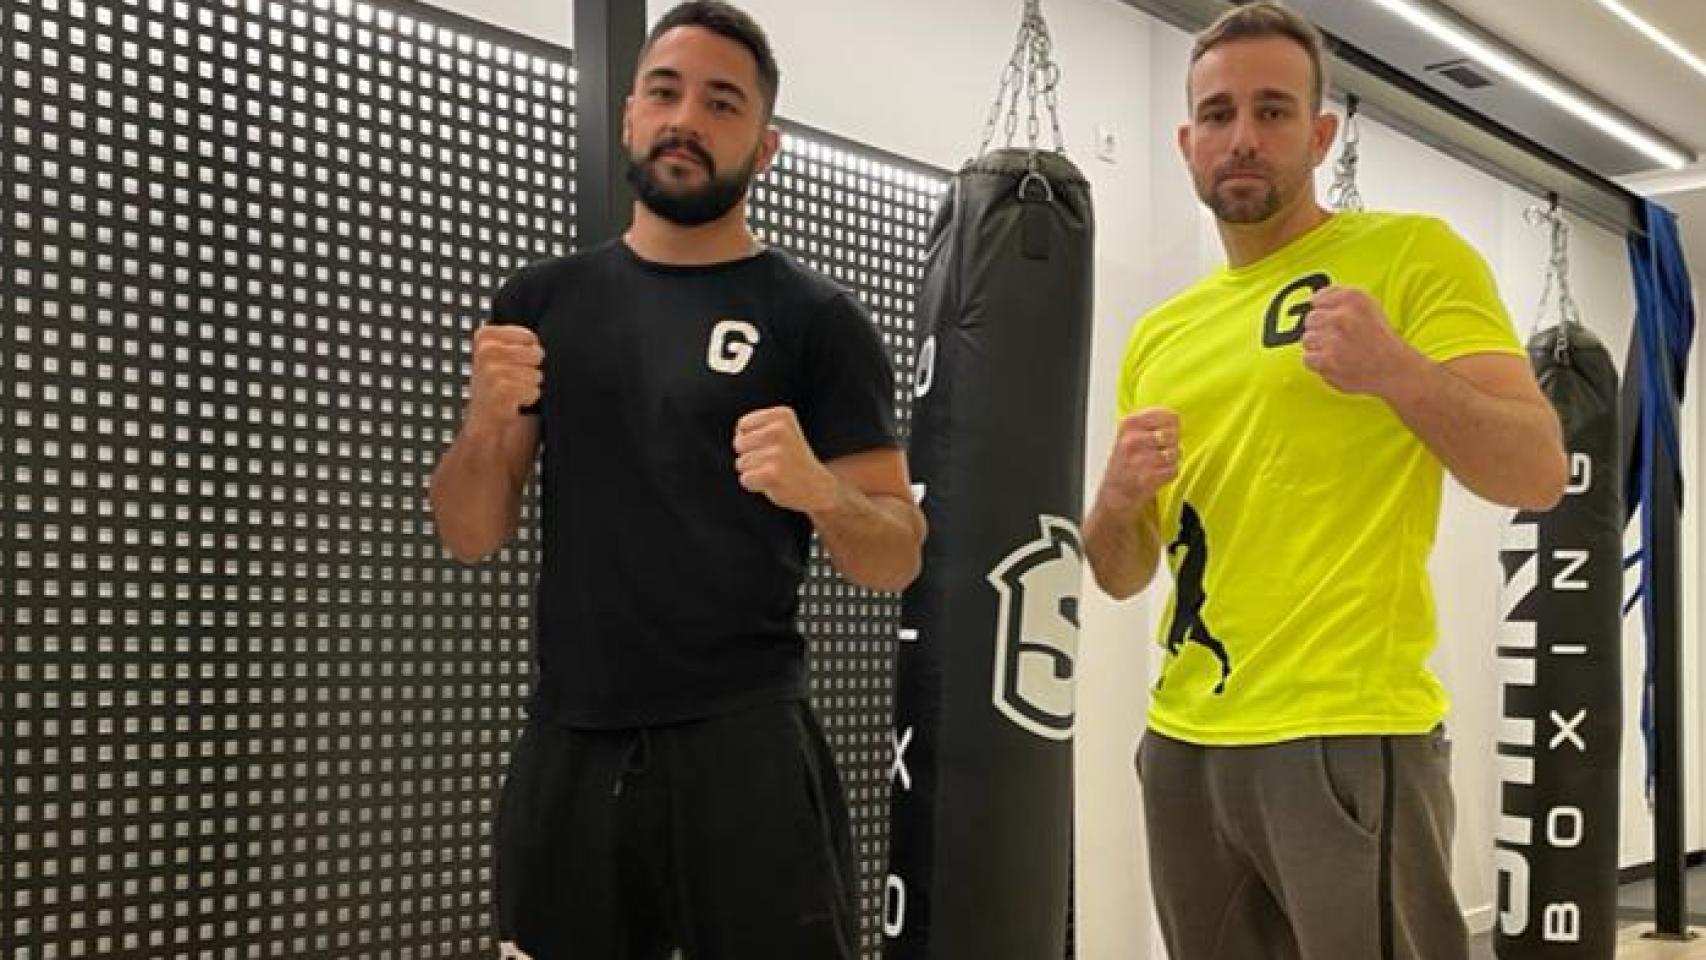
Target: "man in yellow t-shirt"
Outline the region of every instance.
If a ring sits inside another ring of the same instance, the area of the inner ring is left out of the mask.
[[[1235,8],[1197,39],[1187,86],[1192,114],[1179,136],[1198,194],[1215,214],[1229,264],[1154,310],[1134,328],[1120,379],[1118,436],[1084,534],[1098,584],[1122,599],[1146,587],[1164,555],[1176,582],[1158,638],[1168,651],[1139,755],[1158,914],[1173,960],[1466,958],[1468,941],[1448,868],[1453,810],[1443,733],[1446,695],[1424,664],[1438,638],[1426,564],[1437,525],[1443,469],[1492,502],[1544,510],[1562,495],[1566,470],[1559,421],[1537,386],[1483,260],[1441,221],[1413,215],[1326,212],[1315,200],[1312,175],[1333,142],[1337,119],[1321,110],[1320,37],[1306,21],[1274,2]]]

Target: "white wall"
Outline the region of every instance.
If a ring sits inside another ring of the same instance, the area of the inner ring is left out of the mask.
[[[573,0],[431,0],[431,5],[519,33],[564,46],[573,46]]]
[[[1189,40],[1116,0],[1055,0],[1046,6],[1064,73],[1060,98],[1069,151],[1093,182],[1098,217],[1097,298],[1085,493],[1093,492],[1111,435],[1114,384],[1126,333],[1136,316],[1220,260],[1211,224],[1194,200],[1171,136],[1183,113],[1182,81]],[[1002,65],[1010,52],[1020,4],[987,0],[745,0],[775,42],[784,75],[781,112],[798,121],[948,169],[974,151]],[[1147,596],[1116,606],[1086,584],[1081,645],[1078,743],[1080,958],[1095,960],[1156,956],[1132,758],[1156,656],[1149,642],[1156,610]],[[1491,852],[1497,797],[1492,747],[1499,704],[1492,669],[1499,575],[1496,559],[1504,514],[1449,486],[1434,564],[1443,640],[1434,664],[1454,696],[1455,778],[1460,803],[1456,883],[1461,901],[1478,927],[1490,924],[1493,898]],[[1482,251],[1494,268],[1511,311],[1525,332],[1533,318],[1546,252],[1545,235],[1521,219],[1532,198],[1425,147],[1365,121],[1362,193],[1371,206],[1441,214]],[[1630,334],[1633,300],[1622,239],[1577,223],[1573,283],[1584,314],[1621,364]],[[1633,721],[1640,653],[1638,623],[1626,633],[1628,706],[1623,861],[1630,864],[1650,857],[1650,824],[1640,797],[1638,737]],[[569,1],[442,0],[442,6],[562,43],[570,41]],[[1700,849],[1705,819],[1698,740],[1689,745],[1691,847]],[[1706,664],[1690,649],[1690,730],[1698,730]],[[1697,510],[1687,521],[1685,569],[1697,581],[1703,519]],[[1116,164],[1094,160],[1093,132],[1098,124],[1113,128],[1119,144]],[[1700,477],[1699,420],[1692,399],[1685,416],[1691,477]],[[1685,585],[1686,637],[1699,638],[1699,584]],[[671,0],[649,0],[655,18]]]

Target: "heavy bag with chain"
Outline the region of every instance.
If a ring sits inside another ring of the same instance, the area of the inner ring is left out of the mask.
[[[1520,511],[1507,529],[1501,555],[1505,577],[1504,616],[1497,641],[1503,702],[1498,751],[1502,785],[1496,849],[1498,920],[1495,953],[1505,960],[1611,960],[1616,950],[1621,699],[1622,493],[1621,489],[1617,373],[1606,348],[1580,324],[1569,319],[1532,337],[1528,350],[1540,384],[1561,418],[1570,470],[1566,496],[1552,511]]]
[[[1092,291],[1090,198],[1084,178],[1062,156],[1041,154],[1033,171],[1023,150],[991,152],[958,172],[936,220],[919,301],[919,354],[910,466],[930,525],[923,574],[903,598],[888,887],[884,919],[889,960],[1034,960],[1063,957],[1071,848],[1073,695],[1082,553],[1079,535]]]
[[[1079,532],[1092,300],[1092,209],[1087,182],[1062,152],[1058,118],[1054,118],[1055,153],[1037,149],[1039,99],[1054,116],[1055,68],[1037,0],[1027,0],[1025,21],[984,134],[987,147],[1005,97],[1010,145],[1023,87],[1030,89],[1030,147],[982,152],[955,175],[932,227],[917,313],[919,343],[910,467],[930,526],[922,575],[903,599],[891,792],[890,868],[884,900],[885,955],[891,960],[1052,960],[1066,956],[1072,841],[1072,733],[1082,551]]]

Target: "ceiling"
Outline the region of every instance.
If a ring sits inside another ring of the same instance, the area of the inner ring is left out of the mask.
[[[1655,194],[1653,198],[1678,213],[1696,287],[1706,291],[1706,164],[1697,159],[1706,153],[1706,80],[1593,0],[1443,0],[1455,12],[1599,98],[1694,152],[1697,161],[1679,175],[1644,160],[1633,169],[1600,169],[1638,193],[1649,193],[1648,187],[1691,181],[1693,189]],[[1701,60],[1706,60],[1706,4],[1698,0],[1622,0],[1625,6],[1681,44]]]
[[[1445,0],[1445,5],[1604,102],[1698,153],[1706,152],[1706,79],[1654,44],[1594,0]],[[1706,5],[1697,0],[1621,0],[1626,6],[1706,61]],[[1650,160],[1642,165],[1653,170]]]
[[[1506,170],[1529,189],[1560,189],[1556,185],[1612,181],[1635,193],[1651,197],[1678,213],[1696,287],[1706,286],[1706,80],[1595,0],[1411,0],[1542,72],[1562,79],[1585,99],[1635,122],[1694,159],[1683,171],[1673,171],[1485,67],[1466,60],[1462,53],[1416,29],[1373,0],[1286,0],[1336,38],[1361,52],[1360,60],[1463,107],[1492,124],[1428,124],[1406,131],[1432,141],[1467,136],[1476,142],[1434,144],[1470,162],[1490,159],[1495,167],[1525,158]],[[1620,0],[1630,10],[1706,61],[1706,0]],[[1125,0],[1188,29],[1196,29],[1237,0]],[[1563,192],[1567,200],[1606,199],[1616,193],[1602,187]],[[1369,91],[1365,67],[1340,74],[1348,89]],[[1566,172],[1550,178],[1529,176],[1545,161]],[[1552,161],[1525,159],[1550,152]],[[1517,137],[1487,132],[1503,128]],[[1619,220],[1628,223],[1626,204]]]

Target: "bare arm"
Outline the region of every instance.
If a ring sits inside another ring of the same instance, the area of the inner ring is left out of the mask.
[[[901,591],[917,577],[921,567],[921,548],[926,532],[926,520],[911,496],[906,461],[899,449],[879,449],[839,458],[823,464],[834,481],[828,507],[808,513],[838,571],[849,580],[872,590]]]
[[[1558,502],[1566,485],[1568,468],[1560,424],[1554,408],[1537,387],[1527,361],[1502,353],[1466,356],[1443,364],[1426,363],[1396,386],[1386,402],[1468,490],[1489,501],[1518,509],[1548,510]]]
[[[894,591],[904,589],[919,573],[926,520],[913,501],[905,458],[900,449],[874,449],[821,462],[806,441],[795,412],[789,407],[772,407],[749,413],[738,422],[733,444],[739,481],[744,489],[766,496],[776,506],[806,514],[816,527],[837,570],[850,581],[870,589]]]
[[[513,536],[519,522],[522,495],[533,471],[539,439],[539,423],[536,417],[523,417],[506,426],[492,428],[466,422],[453,443],[441,457],[431,479],[430,500],[441,540],[454,558],[466,563],[476,562],[497,551]]]
[[[1108,505],[1105,498],[1099,495],[1084,525],[1086,553],[1097,585],[1115,600],[1124,600],[1142,591],[1151,583],[1159,566],[1161,543],[1157,505],[1153,497],[1134,510],[1124,510]]]
[[[1123,600],[1147,588],[1158,568],[1162,543],[1155,493],[1176,477],[1179,457],[1179,418],[1172,410],[1150,407],[1121,421],[1096,500],[1084,524],[1085,550],[1098,586],[1115,599]]]
[[[519,411],[538,401],[541,391],[543,351],[535,335],[524,327],[487,325],[476,332],[469,404],[458,436],[439,461],[432,478],[429,495],[440,539],[452,555],[463,562],[477,562],[501,548],[514,533],[519,520],[521,499],[533,467],[540,441],[539,419]]]
[[[1567,464],[1557,415],[1540,391],[1525,357],[1480,352],[1437,364],[1397,335],[1379,304],[1363,290],[1330,287],[1316,294],[1302,340],[1304,364],[1341,392],[1380,397],[1468,490],[1497,504],[1544,511],[1558,502],[1567,481]]]

